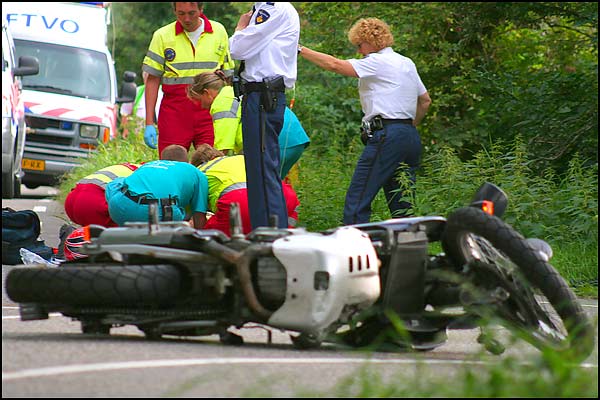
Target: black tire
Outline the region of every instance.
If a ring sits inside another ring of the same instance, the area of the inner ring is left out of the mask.
[[[13,199],[14,197],[15,181],[14,183],[15,178],[13,172],[13,166],[14,160],[11,160],[10,168],[8,173],[3,172],[2,177],[2,199]]]
[[[14,180],[13,187],[14,185],[13,194],[13,198],[20,198],[21,196],[21,179],[19,178],[15,178]]]
[[[447,219],[447,225],[442,240],[442,245],[447,255],[459,266],[469,265],[477,285],[493,282],[492,286],[501,286],[509,296],[501,305],[492,305],[493,312],[505,322],[508,327],[520,330],[524,338],[539,349],[550,347],[562,353],[568,353],[579,360],[588,356],[594,349],[594,329],[575,295],[561,276],[536,250],[531,247],[523,236],[498,217],[492,216],[475,207],[464,207],[453,212]]]
[[[6,291],[9,298],[17,303],[31,303],[80,306],[109,306],[132,307],[143,305],[159,305],[171,303],[178,296],[182,281],[180,273],[174,265],[71,264],[70,264],[55,268],[25,267],[12,269],[6,277]]]

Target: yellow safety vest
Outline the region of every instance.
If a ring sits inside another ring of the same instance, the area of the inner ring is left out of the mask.
[[[181,24],[176,21],[161,28],[154,32],[148,51],[143,62],[143,70],[153,75],[162,77],[162,85],[168,85],[189,84],[193,83],[193,77],[200,73],[222,69],[228,77],[232,75],[235,65],[230,55],[228,37],[227,33],[223,25],[215,21],[209,20],[202,14],[205,29],[198,41],[196,46],[192,45]]]
[[[240,102],[234,95],[233,86],[224,86],[215,98],[211,106],[210,111],[213,120],[214,130],[214,147],[219,150],[227,150],[232,149],[235,154],[241,154],[243,147],[241,117],[241,106]]]
[[[99,186],[104,189],[108,183],[119,177],[126,177],[132,174],[141,164],[133,164],[126,163],[122,164],[118,164],[103,168],[81,179],[77,184],[95,184]],[[133,168],[129,167],[128,165],[132,166]]]
[[[230,156],[219,157],[198,166],[198,169],[204,172],[208,180],[209,194],[209,205],[212,211],[216,212],[216,204],[219,198],[230,191],[237,189],[246,188],[246,176],[244,155],[236,155]]]

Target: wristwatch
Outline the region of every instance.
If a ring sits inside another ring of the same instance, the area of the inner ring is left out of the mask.
[[[304,47],[305,46],[303,46],[299,44],[297,49],[297,53],[300,54]]]

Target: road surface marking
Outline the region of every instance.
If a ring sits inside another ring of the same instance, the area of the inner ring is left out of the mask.
[[[335,358],[221,358],[217,359],[183,359],[116,362],[89,364],[80,364],[32,369],[2,373],[2,382],[21,379],[45,377],[59,375],[119,370],[132,369],[152,368],[221,365],[264,364],[361,364],[412,364],[421,363],[441,365],[453,364],[458,365],[492,365],[497,362],[454,360],[428,360],[394,359],[385,360],[381,359]],[[580,366],[586,368],[597,368],[596,364],[585,363]]]

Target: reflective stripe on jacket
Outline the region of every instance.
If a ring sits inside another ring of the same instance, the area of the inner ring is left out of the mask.
[[[238,184],[246,183],[246,178],[245,163],[243,155],[229,156],[219,157],[203,164],[197,167],[207,176],[209,191],[209,205],[212,212],[216,211],[216,204],[219,198],[229,187],[236,188],[243,188],[246,186]]]
[[[132,174],[141,164],[122,163],[103,168],[83,178],[76,183],[81,184],[94,184],[99,186],[104,189],[108,183],[119,177],[126,177]]]
[[[219,150],[227,150],[232,149],[237,154],[242,153],[243,147],[241,117],[241,106],[240,102],[234,95],[233,86],[224,86],[215,98],[210,108],[210,113],[212,117],[214,125],[214,137],[215,135],[214,147]]]

